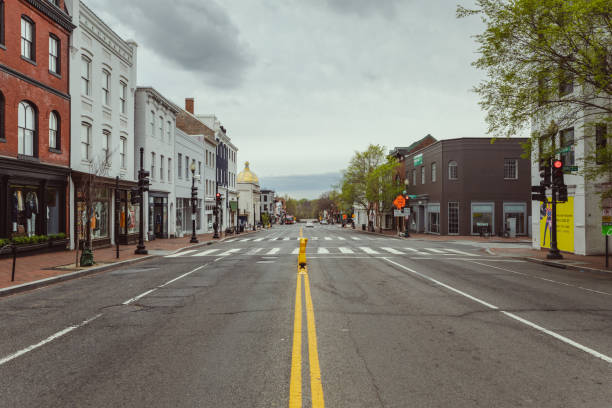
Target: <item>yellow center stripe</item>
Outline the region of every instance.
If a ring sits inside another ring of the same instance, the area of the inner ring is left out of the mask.
[[[311,385],[312,408],[324,408],[324,402],[319,362],[314,311],[310,290],[308,273],[304,275],[305,287],[305,296],[307,316],[308,342],[310,373]]]
[[[302,276],[297,274],[296,298],[295,303],[294,332],[293,337],[292,359],[291,368],[290,390],[289,407],[292,408],[302,408],[302,381],[301,374],[302,323],[302,305],[301,286]]]

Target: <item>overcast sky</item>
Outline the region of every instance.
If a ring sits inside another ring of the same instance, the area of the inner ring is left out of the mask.
[[[122,37],[136,40],[138,44],[138,83],[143,86],[152,86],[182,107],[185,97],[194,96],[196,113],[214,113],[221,120],[239,151],[240,171],[244,161],[249,160],[253,171],[261,177],[336,172],[344,168],[355,150],[363,150],[372,142],[388,147],[405,146],[429,133],[439,139],[486,136],[486,127],[477,96],[470,90],[483,76],[469,64],[475,59],[476,46],[471,35],[483,31],[479,18],[455,19],[457,1],[445,0],[86,0],[87,4]],[[464,0],[461,5],[472,6],[474,0]]]

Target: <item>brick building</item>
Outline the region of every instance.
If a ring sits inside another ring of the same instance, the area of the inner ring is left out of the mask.
[[[0,0],[0,184],[0,238],[68,233],[67,199],[70,170],[70,138],[69,41],[74,25],[65,8],[64,0]]]
[[[518,138],[500,139],[491,144],[491,138],[459,138],[439,141],[406,156],[406,190],[412,197],[408,203],[411,210],[410,223],[410,231],[446,235],[478,235],[481,231],[496,235],[503,235],[507,229],[510,234],[529,235],[529,218],[531,214],[531,161],[521,157],[524,151],[522,145],[527,139]]]

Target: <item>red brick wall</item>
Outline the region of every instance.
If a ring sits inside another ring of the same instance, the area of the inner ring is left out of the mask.
[[[5,40],[6,50],[0,47],[0,63],[16,71],[30,79],[41,83],[65,95],[69,94],[69,74],[68,55],[69,33],[33,8],[21,0],[5,1]],[[31,102],[37,109],[38,158],[42,162],[69,166],[70,126],[70,101],[42,86],[30,83],[13,75],[0,70],[0,91],[4,95],[5,103],[4,109],[5,113],[4,133],[6,142],[0,143],[0,154],[7,156],[17,157],[18,104],[24,100]],[[21,15],[25,15],[35,22],[35,44],[36,65],[23,59],[21,55]],[[61,154],[49,151],[49,114],[54,110],[58,112],[60,119]],[[48,72],[48,64],[49,36],[52,32],[60,41],[60,78]]]

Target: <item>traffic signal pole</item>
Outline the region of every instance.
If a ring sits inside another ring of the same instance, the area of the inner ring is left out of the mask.
[[[145,190],[144,183],[144,171],[143,162],[144,150],[141,146],[140,151],[140,160],[139,183],[140,207],[139,212],[140,216],[139,225],[139,239],[135,254],[149,254],[145,247],[144,242],[144,194]],[[127,213],[126,215],[126,224],[127,222]],[[128,210],[126,204],[126,212]]]
[[[557,201],[557,194],[558,190],[557,186],[553,184],[552,187],[552,195],[551,202],[552,210],[551,217],[552,215],[551,232],[550,249],[547,255],[547,259],[564,259],[560,252],[558,248],[557,237],[557,213],[556,209]]]

